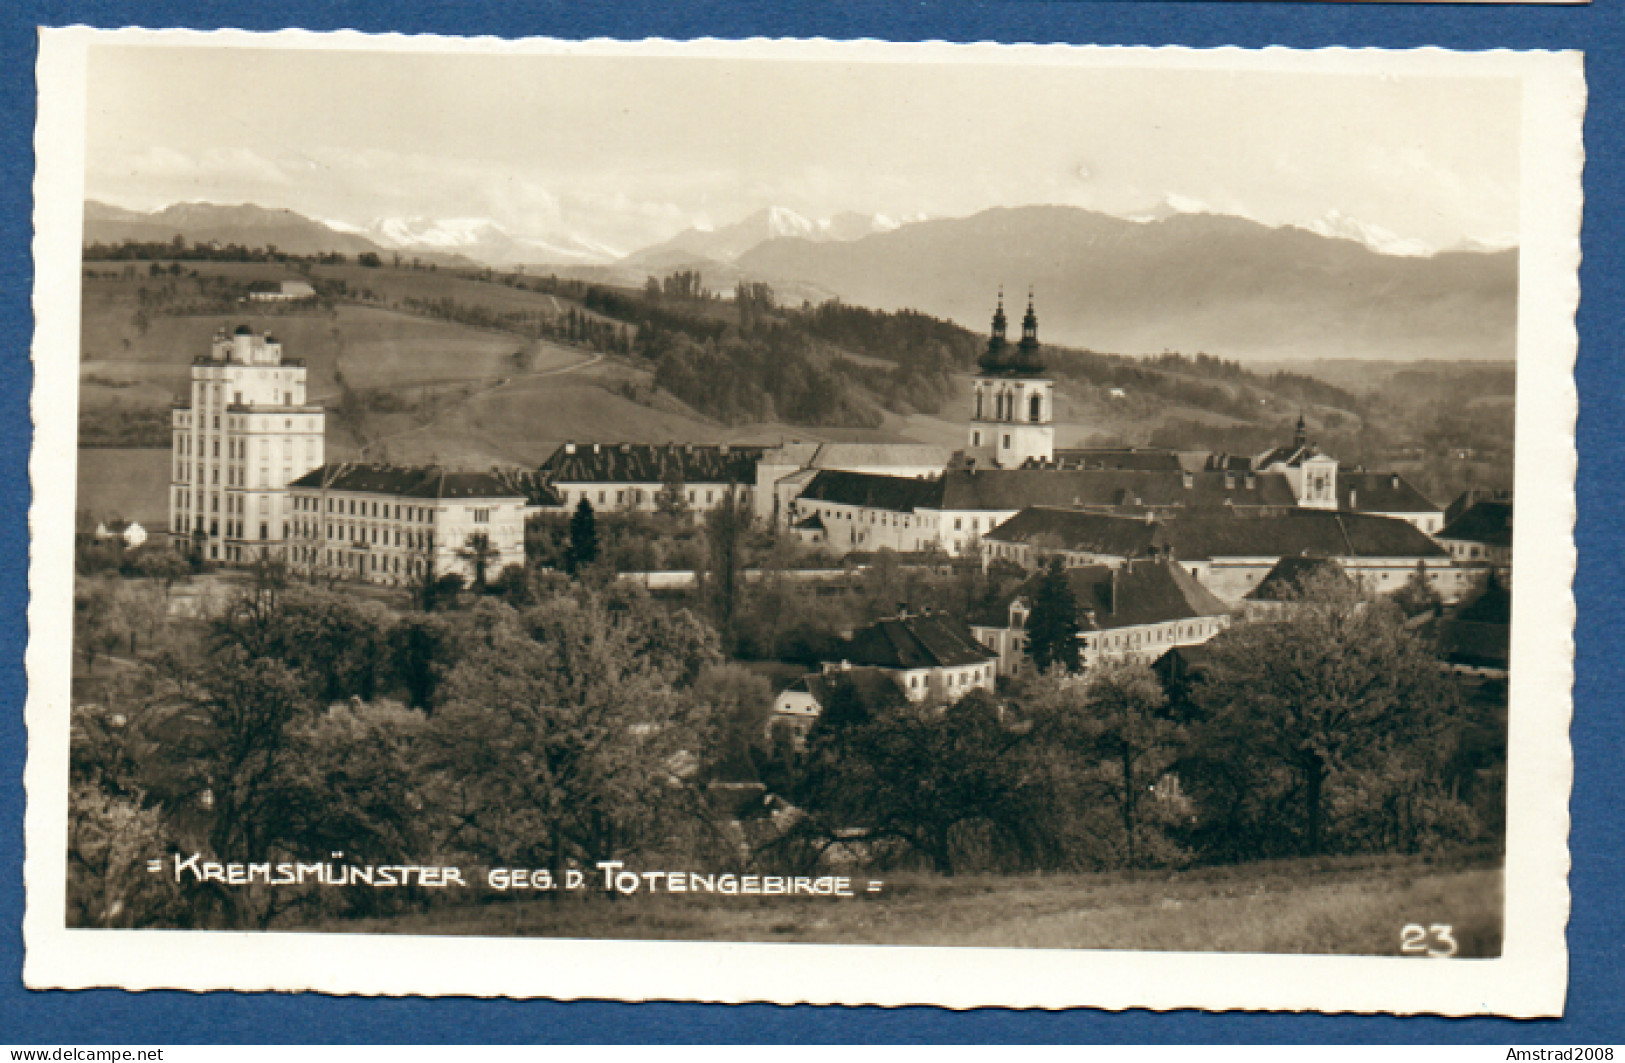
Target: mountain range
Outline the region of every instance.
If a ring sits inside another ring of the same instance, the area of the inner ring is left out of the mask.
[[[250,204],[177,203],[153,212],[134,211],[89,200],[85,202],[83,243],[168,242],[179,235],[187,244],[200,241],[260,248],[274,246],[289,253],[304,255],[335,251],[353,255],[383,248],[357,232],[343,232],[290,210],[260,207]]]
[[[747,274],[787,277],[837,293],[854,304],[889,310],[911,308],[978,327],[992,315],[995,294],[1002,285],[1010,302],[1024,301],[1028,286],[1035,290],[1042,338],[1104,352],[1142,354],[1168,350],[1250,360],[1343,357],[1359,358],[1510,359],[1515,355],[1518,264],[1517,249],[1420,255],[1382,254],[1358,240],[1291,226],[1273,227],[1225,214],[1179,213],[1139,222],[1073,207],[992,208],[967,218],[924,221],[842,244],[782,238],[762,242],[733,263]]]
[[[1034,289],[1044,340],[1116,353],[1202,352],[1242,360],[1291,360],[1303,358],[1510,359],[1515,351],[1518,251],[1473,246],[1441,253],[1336,212],[1302,226],[1274,226],[1175,204],[1129,219],[1073,207],[1041,206],[990,209],[965,218],[906,221],[852,212],[817,221],[783,208],[766,208],[728,227],[689,230],[628,255],[574,236],[546,241],[515,236],[490,219],[379,218],[361,226],[319,221],[285,209],[183,202],[148,214],[86,201],[84,242],[209,240],[309,254],[323,251],[397,253],[455,266],[543,265],[597,282],[640,286],[648,276],[695,268],[711,290],[725,291],[740,279],[766,281],[787,304],[832,298],[885,310],[911,308],[982,329],[1001,285],[1013,305]]]
[[[723,263],[733,262],[763,242],[776,239],[799,239],[815,243],[844,242],[898,228],[900,223],[884,215],[843,212],[826,219],[814,220],[783,207],[768,207],[755,212],[735,224],[712,229],[690,228],[665,241],[652,245],[623,258],[622,263],[630,266],[648,262],[673,262],[686,256]]]

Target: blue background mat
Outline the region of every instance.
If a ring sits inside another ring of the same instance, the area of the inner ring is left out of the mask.
[[[1621,600],[1625,571],[1618,554],[1625,482],[1619,337],[1622,332],[1620,131],[1625,125],[1625,69],[1620,52],[1625,19],[1617,0],[1576,7],[1381,4],[1012,2],[630,3],[596,5],[475,2],[193,3],[12,3],[0,16],[0,563],[0,914],[0,1044],[240,1042],[780,1041],[1475,1042],[1591,1043],[1625,1041],[1625,829],[1625,740],[1621,734]],[[21,985],[25,623],[29,494],[32,192],[37,25],[71,25],[387,31],[516,37],[800,37],[983,40],[1191,46],[1584,49],[1588,84],[1580,356],[1577,679],[1575,691],[1571,969],[1567,1019],[1541,1022],[1345,1016],[1068,1011],[1059,1013],[705,1005],[343,999],[310,995],[26,991]]]

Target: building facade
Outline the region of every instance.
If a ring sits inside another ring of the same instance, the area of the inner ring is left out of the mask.
[[[1136,658],[1152,662],[1173,647],[1201,645],[1227,628],[1231,621],[1231,609],[1206,590],[1176,562],[1163,556],[1116,565],[1089,565],[1066,569],[1065,575],[1079,608],[1079,658],[1085,671],[1099,661]],[[1040,577],[1035,577],[971,622],[972,635],[997,656],[998,675],[1010,677],[1031,671],[1033,665],[1027,653],[1026,629]]]
[[[538,471],[538,476],[551,486],[565,509],[572,510],[584,499],[596,510],[637,510],[651,513],[660,508],[663,492],[677,491],[685,508],[698,514],[723,505],[731,498],[754,510],[758,463],[765,449],[760,446],[705,445],[699,444],[582,443],[565,442]]]
[[[290,485],[292,523],[287,560],[293,572],[396,586],[456,572],[472,584],[483,572],[487,581],[495,580],[506,567],[524,564],[525,494],[487,473],[453,472],[434,466],[403,466],[343,463],[314,469]]]
[[[194,547],[208,560],[241,563],[280,549],[290,535],[292,515],[287,485],[324,461],[325,414],[321,406],[307,403],[305,363],[283,356],[281,345],[270,335],[255,335],[245,325],[229,336],[220,331],[212,340],[209,353],[193,360],[189,401],[172,409],[172,477],[169,502],[170,530],[178,544]]]
[[[1344,572],[1381,594],[1399,589],[1419,570],[1444,601],[1456,601],[1472,587],[1472,571],[1455,564],[1447,551],[1407,521],[1373,515],[1307,508],[1238,510],[1222,507],[1135,518],[1067,509],[1034,507],[1017,514],[987,537],[983,560],[1003,559],[1032,570],[1054,555],[1070,564],[1120,564],[1135,557],[1165,555],[1177,560],[1190,575],[1220,600],[1238,608],[1284,558],[1312,557],[1334,561]]]
[[[840,660],[827,662],[826,668],[871,668],[890,676],[910,701],[955,701],[974,689],[993,691],[996,678],[995,654],[974,638],[962,622],[941,613],[911,613],[905,610],[854,633],[840,648]]]

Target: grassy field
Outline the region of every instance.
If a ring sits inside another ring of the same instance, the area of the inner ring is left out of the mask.
[[[319,930],[496,936],[755,941],[1376,955],[1399,954],[1401,927],[1408,923],[1451,925],[1462,956],[1498,956],[1501,941],[1502,879],[1500,870],[1432,867],[1412,860],[1354,862],[1284,862],[1180,872],[946,877],[917,873],[885,876],[881,893],[842,898],[639,895],[611,900],[597,891],[538,900],[488,893],[489,902],[455,906],[396,919],[328,922]]]
[[[164,449],[80,448],[78,454],[77,497],[76,508],[87,511],[98,520],[124,519],[137,521],[150,532],[168,528],[168,487],[170,480],[170,450]]]

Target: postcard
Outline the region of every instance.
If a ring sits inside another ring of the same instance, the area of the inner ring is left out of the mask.
[[[811,41],[578,41],[66,28],[42,31],[39,63],[24,972],[28,986],[672,1000],[1559,1015],[1565,1000],[1578,277],[1584,75],[1577,53],[1132,48]]]

